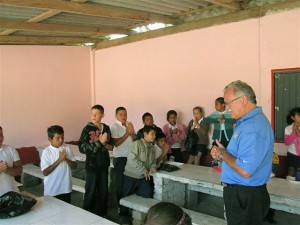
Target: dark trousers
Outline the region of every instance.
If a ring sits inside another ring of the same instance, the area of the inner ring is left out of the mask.
[[[234,186],[230,186],[224,187],[223,197],[224,199],[226,214],[228,225],[263,225],[263,220],[267,213],[269,209],[270,205],[270,198],[267,190],[266,185],[254,187],[246,186],[240,186],[236,185]]]
[[[221,131],[221,143],[226,149],[227,145],[228,147],[229,141],[226,140],[228,139],[226,139],[224,131]]]
[[[153,196],[153,190],[152,185],[153,187],[153,181],[149,180],[147,180],[144,178],[138,179],[130,177],[129,177],[125,175],[124,178],[124,186],[122,198],[130,195],[135,194],[142,197],[147,198],[152,198]],[[129,214],[129,210],[127,207],[121,206],[120,207],[120,215],[122,216],[126,216]]]
[[[52,197],[54,197],[65,202],[70,204],[71,202],[71,193],[65,193],[67,194],[62,194],[54,196]]]
[[[86,172],[86,181],[84,199],[83,209],[84,209],[100,216],[102,216],[106,215],[107,211],[108,195],[108,167],[104,168],[102,168],[97,170],[97,172]]]
[[[175,162],[179,162],[183,163],[183,156],[180,148],[171,148],[172,154],[170,155],[175,157]]]
[[[113,158],[114,171],[115,175],[116,194],[118,205],[121,198],[122,198],[124,182],[124,172],[127,161],[127,157],[120,157],[116,158]]]

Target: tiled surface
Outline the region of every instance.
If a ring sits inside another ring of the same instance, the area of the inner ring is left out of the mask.
[[[88,212],[82,209],[49,196],[45,196],[37,198],[37,204],[28,212],[23,215],[9,219],[1,220],[0,224],[11,225],[27,225],[31,224],[38,225],[66,225],[64,224],[81,225],[99,224],[106,225],[112,225],[117,224],[98,216]]]

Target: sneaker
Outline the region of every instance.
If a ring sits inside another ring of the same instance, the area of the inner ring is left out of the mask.
[[[295,177],[291,176],[287,176],[286,179],[290,181],[295,181]]]

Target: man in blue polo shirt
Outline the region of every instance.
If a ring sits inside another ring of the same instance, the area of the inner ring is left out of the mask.
[[[256,225],[263,224],[263,220],[268,211],[270,204],[270,198],[265,184],[269,181],[272,167],[272,160],[274,141],[274,136],[273,131],[268,120],[262,111],[261,107],[257,107],[256,97],[252,88],[244,82],[240,81],[235,81],[226,86],[224,90],[224,99],[228,110],[231,111],[231,117],[237,120],[236,126],[232,137],[226,150],[217,140],[218,146],[213,147],[211,154],[214,159],[223,161],[221,180],[224,187],[223,195],[228,225],[233,225],[237,224],[242,225]]]

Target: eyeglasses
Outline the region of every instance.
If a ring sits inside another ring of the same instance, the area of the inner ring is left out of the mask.
[[[231,100],[227,102],[224,102],[225,105],[228,106],[233,102],[239,99],[245,95],[241,95],[243,96],[240,96]]]

